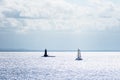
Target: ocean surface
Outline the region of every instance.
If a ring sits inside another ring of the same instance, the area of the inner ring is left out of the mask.
[[[48,52],[48,55],[52,56],[56,56],[54,57],[42,57],[44,53],[45,52],[0,52],[0,80],[120,80],[120,52],[82,52],[82,56],[83,60],[79,61],[75,60],[77,55],[77,52]]]

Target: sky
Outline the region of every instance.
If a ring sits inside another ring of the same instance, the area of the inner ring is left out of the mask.
[[[120,0],[0,0],[0,49],[26,49],[37,50],[41,50],[46,48],[50,50],[74,50],[79,48],[82,50],[120,50]]]

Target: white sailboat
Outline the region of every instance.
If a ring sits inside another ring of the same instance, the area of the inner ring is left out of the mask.
[[[78,51],[76,60],[82,60],[81,56],[81,52],[79,48]]]

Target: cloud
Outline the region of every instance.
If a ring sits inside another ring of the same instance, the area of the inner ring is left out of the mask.
[[[10,0],[0,0],[0,30],[12,31],[17,32],[22,32],[39,31],[68,31],[72,32],[91,31],[102,31],[115,29],[118,30],[120,25],[120,14],[117,13],[120,13],[120,6],[108,0],[89,0],[85,2],[89,5],[83,5],[73,4],[68,2],[64,0]]]

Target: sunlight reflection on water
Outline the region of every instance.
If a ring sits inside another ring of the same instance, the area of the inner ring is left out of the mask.
[[[49,55],[55,56],[57,57],[49,57],[47,58],[41,57],[43,54],[43,52],[0,52],[0,80],[120,80],[119,73],[120,75],[120,63],[119,65],[120,57],[120,53],[118,52],[109,52],[111,53],[105,52],[83,52],[82,55],[83,60],[81,61],[75,61],[77,53],[73,52],[50,52]]]

